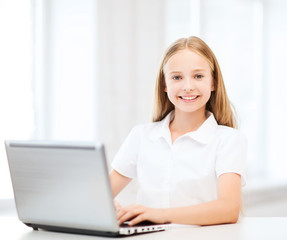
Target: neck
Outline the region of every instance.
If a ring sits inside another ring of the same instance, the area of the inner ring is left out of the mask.
[[[180,110],[175,109],[175,113],[173,121],[170,124],[170,130],[177,133],[184,134],[188,132],[196,131],[203,123],[206,119],[205,111],[204,109],[202,110],[190,113],[180,111]]]

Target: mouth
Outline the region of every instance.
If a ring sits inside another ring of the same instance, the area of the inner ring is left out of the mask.
[[[179,99],[185,103],[192,103],[196,101],[197,101],[197,99],[201,96],[197,95],[194,95],[190,96],[179,96]]]
[[[194,100],[198,98],[200,96],[198,95],[194,96],[180,96],[178,97],[184,100]]]

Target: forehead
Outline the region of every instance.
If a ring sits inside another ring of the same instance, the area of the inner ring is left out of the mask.
[[[195,52],[188,49],[184,49],[177,52],[169,58],[167,62],[164,67],[164,72],[173,71],[194,70],[198,69],[211,70],[209,65],[206,59],[200,55]]]

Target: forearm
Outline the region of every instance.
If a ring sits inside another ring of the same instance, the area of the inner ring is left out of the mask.
[[[240,210],[240,203],[232,203],[227,201],[221,200],[216,200],[214,201],[208,202],[192,206],[183,207],[166,209],[164,211],[168,222],[180,224],[203,225],[207,225],[227,223],[236,223],[238,219]]]
[[[128,206],[122,209],[118,216],[120,223],[129,220],[131,225],[137,224],[142,221],[147,220],[157,223],[171,223],[195,225],[207,225],[229,223],[233,223],[237,222],[239,215],[241,204],[241,176],[233,173],[228,173],[220,175],[218,183],[218,193],[217,200],[212,201],[190,206],[174,208],[152,208],[140,205],[134,205]]]
[[[113,196],[116,197],[119,192],[131,181],[131,179],[122,175],[116,171],[114,170],[112,170],[110,174],[110,180]]]

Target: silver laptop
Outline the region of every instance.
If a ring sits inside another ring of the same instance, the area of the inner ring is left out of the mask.
[[[116,236],[166,230],[168,225],[154,225],[150,224],[131,227],[127,226],[118,226],[109,179],[109,177],[104,148],[103,144],[73,142],[43,141],[5,141],[7,155],[17,211],[19,219],[25,224],[35,230],[39,228],[48,230],[75,233],[108,236]]]

